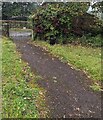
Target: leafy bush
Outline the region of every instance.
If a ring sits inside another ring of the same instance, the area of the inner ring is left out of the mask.
[[[87,39],[87,43],[91,44],[91,46],[94,46],[99,47],[103,46],[103,44],[102,39],[100,34],[96,35],[98,36],[94,36]]]
[[[83,35],[82,37],[70,36],[68,36],[70,37],[66,39],[66,43],[70,43],[74,45],[76,45],[81,44],[83,47],[85,45],[86,46],[99,47],[103,46],[102,37],[101,39],[101,34],[99,34],[95,36],[91,36],[91,34],[86,34],[88,35]]]
[[[71,33],[72,23],[71,25],[73,16],[75,16],[82,15],[85,10],[86,12],[86,9],[87,5],[83,3],[70,3],[65,5],[62,3],[52,4],[54,3],[50,4],[51,3],[47,4],[46,4],[39,8],[35,14],[34,15],[34,27],[35,37],[39,37],[40,39],[49,40],[51,43],[51,40],[53,40],[58,43],[60,41],[56,39],[59,38],[66,36],[66,37]]]
[[[80,16],[74,17],[72,24],[73,25],[73,29],[74,33],[77,33],[77,35],[81,35],[81,36],[89,33],[90,35],[90,32],[92,36],[96,36],[97,34],[101,34],[103,25],[103,21],[99,20],[98,18],[93,15],[92,15],[85,13],[84,14]]]
[[[33,18],[34,24],[34,28],[35,38],[38,38],[42,40],[49,41],[50,44],[61,43],[65,43],[70,42],[68,43],[72,42],[73,38],[71,37],[70,39],[70,36],[74,35],[78,36],[82,36],[86,34],[91,33],[92,37],[95,33],[95,35],[100,34],[102,30],[101,31],[102,21],[101,23],[98,19],[91,15],[86,14],[87,8],[88,8],[88,4],[86,3],[65,3],[67,4],[59,3],[55,3],[57,4],[51,3],[45,3],[44,5],[37,9],[38,10],[34,13]]]

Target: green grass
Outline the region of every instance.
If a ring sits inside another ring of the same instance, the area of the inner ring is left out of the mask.
[[[63,61],[64,62],[66,62],[72,66],[73,68],[83,70],[88,76],[89,77],[93,79],[95,83],[96,82],[100,82],[101,80],[101,50],[100,48],[84,47],[83,47],[79,45],[73,46],[75,45],[61,45],[57,44],[53,46],[52,46],[46,42],[39,41],[35,41],[37,42],[34,42],[34,44],[41,46],[48,51],[53,55],[57,57]]]
[[[3,47],[2,62],[2,91],[3,95],[2,118],[39,118],[40,116],[40,112],[37,111],[40,109],[41,109],[42,113],[44,113],[45,114],[41,116],[43,117],[44,115],[45,117],[46,113],[44,108],[41,108],[40,104],[46,106],[44,105],[45,103],[44,99],[45,95],[45,91],[36,84],[36,82],[40,77],[36,75],[35,75],[31,72],[29,67],[27,63],[23,62],[20,58],[20,56],[18,52],[16,52],[16,48],[14,43],[9,39],[7,38],[3,38],[3,42],[2,49]],[[26,80],[29,81],[31,82],[26,82]],[[42,92],[42,96],[40,95]],[[37,101],[39,100],[40,102]]]

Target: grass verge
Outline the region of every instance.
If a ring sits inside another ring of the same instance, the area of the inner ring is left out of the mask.
[[[64,45],[56,44],[53,46],[52,47],[49,43],[42,41],[34,41],[34,44],[38,46],[40,46],[47,50],[48,51],[53,55],[59,58],[63,62],[65,62],[71,65],[73,68],[83,70],[87,75],[89,77],[93,79],[94,84],[92,88],[95,88],[95,85],[96,87],[97,88],[93,90],[101,90],[101,88],[96,85],[98,85],[100,84],[101,78],[101,50],[100,48],[84,47],[83,47],[79,45]],[[97,84],[98,82],[99,84]]]
[[[2,118],[34,118],[45,117],[47,113],[47,111],[45,111],[45,107],[40,108],[40,106],[45,104],[44,97],[45,99],[45,91],[36,84],[36,80],[40,79],[40,77],[36,75],[35,75],[31,72],[29,67],[27,63],[23,62],[20,58],[20,56],[18,52],[16,52],[16,48],[14,43],[10,40],[8,38],[4,38],[3,36],[3,42],[2,49],[3,47],[2,62],[2,90],[3,96],[2,114]],[[40,101],[38,105],[38,100]],[[40,112],[44,113],[42,114],[42,116]],[[41,110],[39,113],[39,109]],[[29,82],[26,82],[27,81]]]

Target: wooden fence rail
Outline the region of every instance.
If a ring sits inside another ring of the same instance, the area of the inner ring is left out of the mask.
[[[23,21],[9,20],[0,20],[0,22],[2,25],[2,35],[9,37],[9,30],[12,28],[21,28],[21,29],[25,27],[25,28],[30,29],[32,29],[31,23],[27,21]]]

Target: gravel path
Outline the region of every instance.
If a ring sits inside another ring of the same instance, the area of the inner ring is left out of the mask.
[[[15,43],[17,47],[17,50],[22,53],[22,59],[28,62],[32,70],[35,71],[35,69],[37,73],[43,77],[43,80],[39,80],[38,83],[41,86],[47,90],[46,96],[46,100],[49,108],[50,110],[50,118],[100,118],[101,116],[101,98],[100,93],[96,93],[92,91],[89,87],[90,81],[83,72],[72,69],[71,66],[61,62],[61,61],[56,58],[52,58],[46,51],[39,47],[35,46],[33,46],[30,42],[30,38],[24,35],[25,36],[21,36],[14,34],[16,35],[12,36]]]

